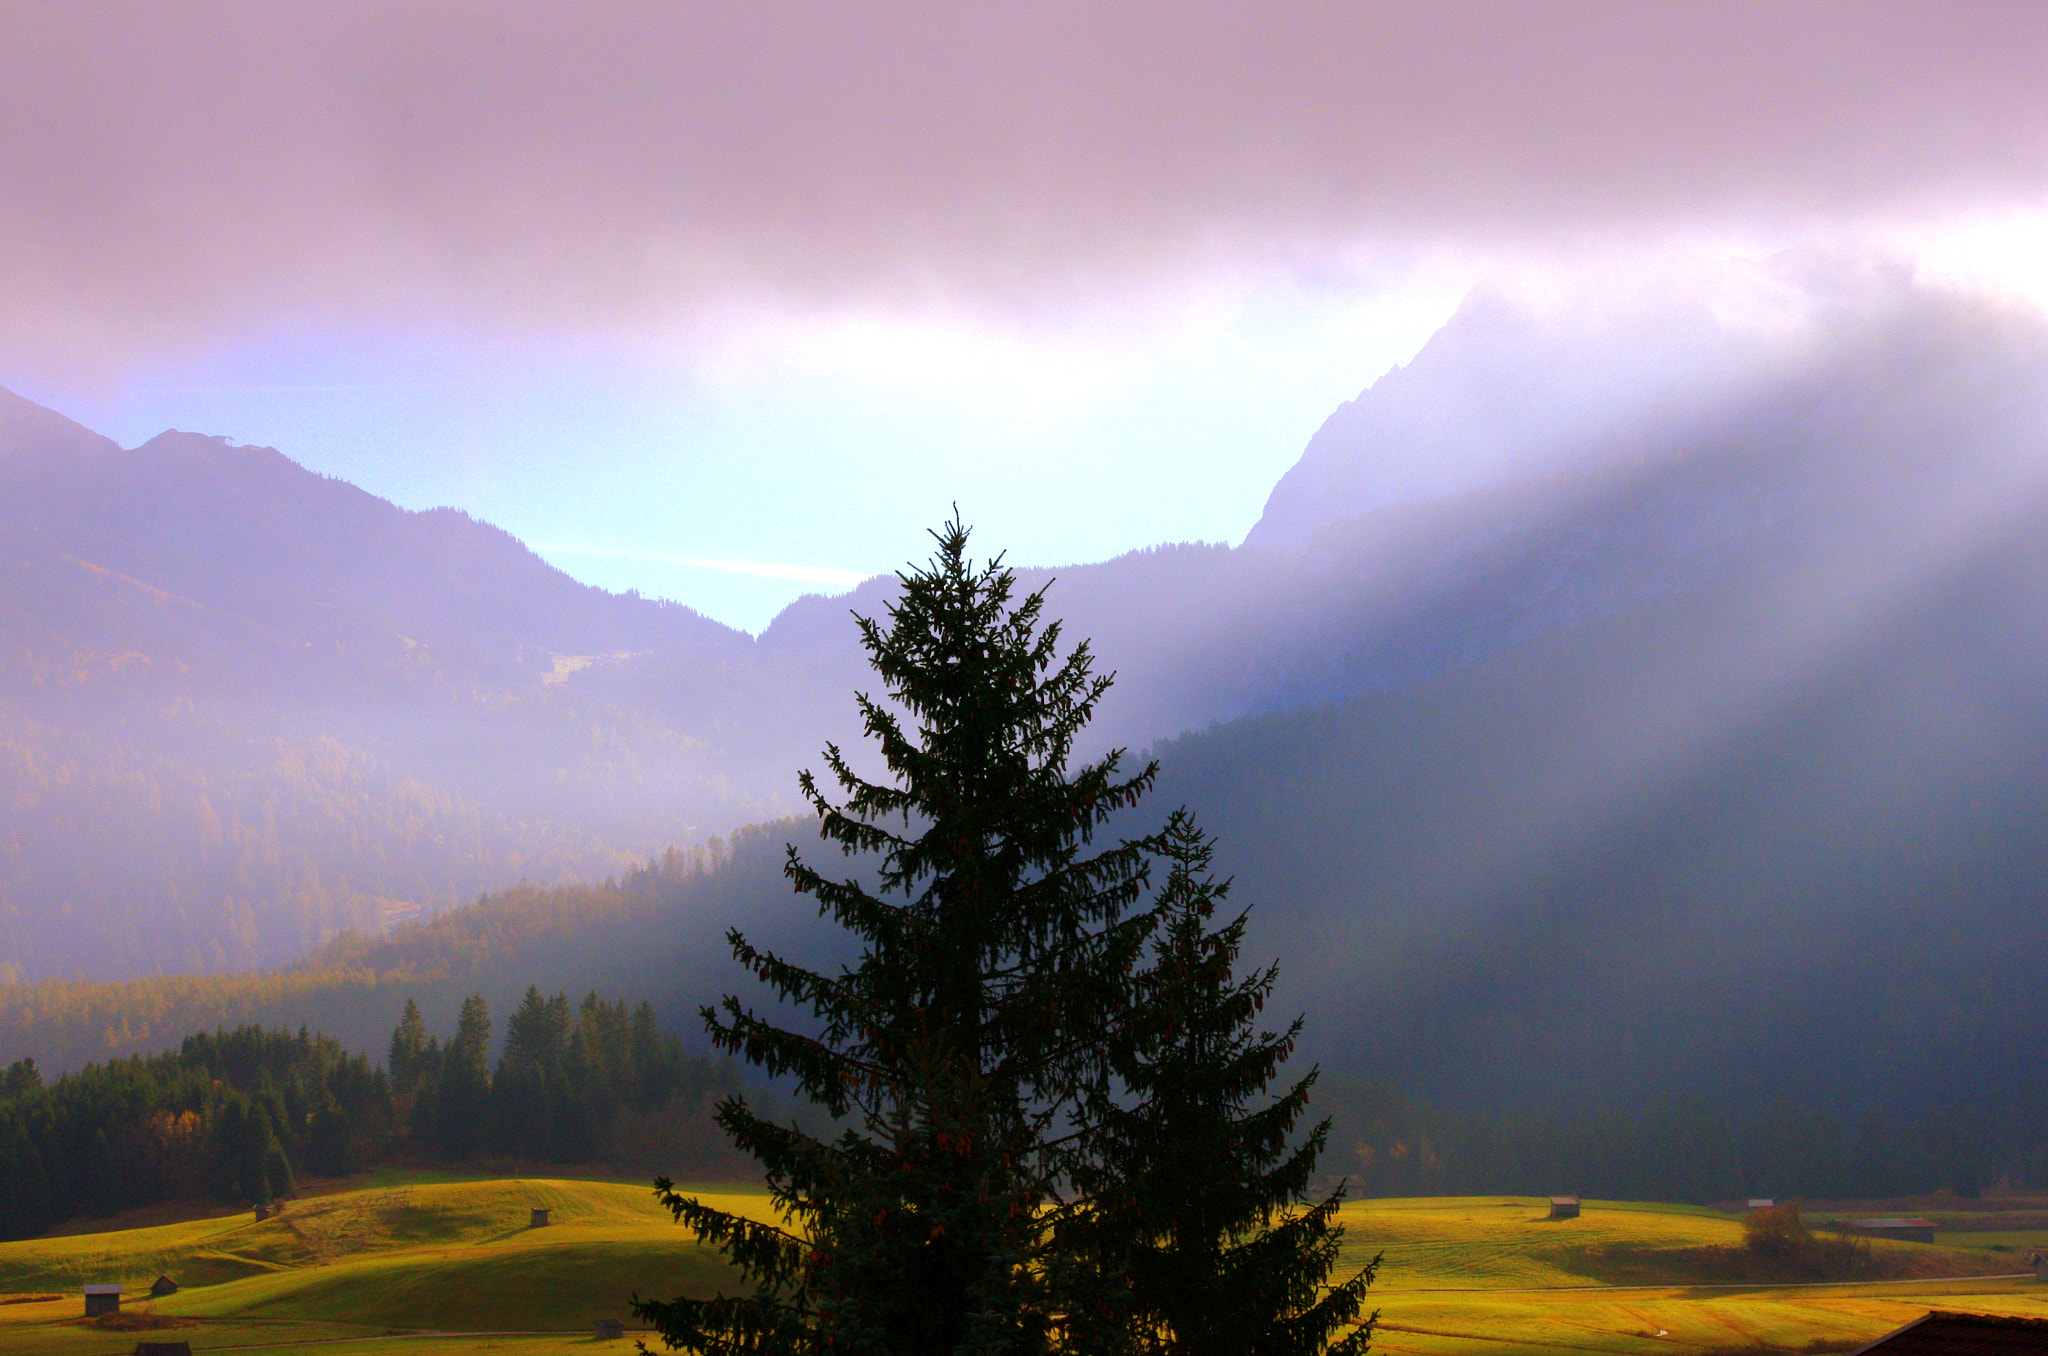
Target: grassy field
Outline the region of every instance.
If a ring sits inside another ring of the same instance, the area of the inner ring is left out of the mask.
[[[141,1333],[103,1330],[82,1320],[81,1285],[109,1280],[142,1292],[159,1273],[171,1275],[184,1287],[173,1297],[123,1307],[175,1327],[162,1335],[190,1341],[196,1350],[353,1337],[384,1339],[395,1331],[450,1330],[468,1333],[571,1331],[587,1347],[597,1317],[627,1317],[628,1296],[708,1292],[726,1273],[717,1256],[694,1246],[642,1186],[571,1180],[442,1181],[390,1182],[291,1202],[280,1216],[258,1223],[248,1213],[148,1227],[0,1244],[0,1298],[61,1292],[59,1302],[0,1303],[0,1348],[13,1354],[130,1352]],[[540,1353],[565,1349],[563,1338],[422,1339],[370,1341],[361,1348],[380,1352],[497,1350]],[[708,1187],[729,1209],[760,1210],[764,1197]],[[528,1227],[535,1205],[551,1210],[548,1228]],[[349,1353],[357,1344],[343,1342],[321,1351]]]
[[[81,1284],[117,1280],[135,1293],[166,1272],[185,1288],[167,1299],[126,1307],[199,1351],[319,1345],[324,1356],[448,1356],[487,1351],[519,1356],[631,1348],[591,1337],[595,1318],[625,1315],[629,1294],[705,1293],[726,1275],[717,1257],[693,1246],[640,1185],[559,1179],[468,1181],[388,1176],[345,1191],[290,1202],[281,1217],[259,1223],[246,1214],[0,1244],[0,1349],[25,1356],[115,1356],[149,1333],[108,1330],[82,1320]],[[2048,1241],[2019,1228],[1943,1235],[1968,1247],[1878,1244],[1895,1268],[1932,1279],[1797,1287],[1704,1285],[1701,1259],[1740,1239],[1740,1224],[1724,1214],[1683,1206],[1588,1202],[1579,1220],[1551,1222],[1533,1199],[1479,1198],[1362,1202],[1346,1207],[1349,1261],[1386,1254],[1372,1301],[1383,1313],[1376,1351],[1437,1356],[1516,1352],[1841,1351],[1935,1307],[2048,1315],[2048,1287],[2032,1280],[1944,1278],[2024,1267],[1990,1246]],[[709,1187],[728,1207],[760,1213],[762,1195]],[[553,1212],[549,1228],[527,1227],[532,1206]]]
[[[1872,1252],[1898,1270],[1935,1279],[1832,1285],[1716,1284],[1702,1279],[1702,1250],[1738,1244],[1742,1227],[1732,1216],[1691,1206],[1588,1201],[1580,1219],[1550,1222],[1543,1204],[1530,1199],[1489,1198],[1361,1202],[1347,1209],[1347,1261],[1356,1265],[1377,1250],[1386,1254],[1371,1301],[1383,1318],[1374,1350],[1420,1356],[1466,1356],[1508,1352],[1843,1351],[1938,1307],[2048,1317],[2048,1286],[2031,1279],[1944,1279],[1955,1276],[2028,1270],[2023,1258],[1988,1250],[2003,1234],[1952,1234],[1986,1246],[1956,1247],[1877,1242]]]

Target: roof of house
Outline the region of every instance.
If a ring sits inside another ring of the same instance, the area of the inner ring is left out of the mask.
[[[1856,1218],[1846,1221],[1851,1228],[1902,1228],[1933,1229],[1941,1227],[1935,1221],[1923,1218],[1889,1217],[1879,1218]]]
[[[83,1287],[83,1294],[120,1294],[124,1290],[120,1284],[90,1284]]]
[[[2027,1356],[2048,1352],[2048,1319],[1933,1311],[1859,1349],[1850,1356],[1967,1356]]]
[[[1576,1196],[1550,1196],[1549,1201],[1553,1204],[1580,1204],[1580,1198]]]

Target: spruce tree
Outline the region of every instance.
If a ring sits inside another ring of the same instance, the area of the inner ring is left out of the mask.
[[[388,1048],[387,1067],[395,1094],[401,1098],[410,1097],[427,1071],[426,1064],[427,1033],[415,999],[409,998],[398,1024],[394,1029]]]
[[[1103,1042],[1129,1004],[1128,981],[1147,926],[1129,911],[1145,890],[1149,838],[1094,847],[1096,832],[1152,785],[1154,767],[1126,774],[1121,751],[1069,771],[1071,748],[1111,680],[1096,673],[1085,641],[1060,655],[1060,625],[1043,621],[1043,590],[1016,601],[1014,579],[998,559],[977,568],[967,557],[967,533],[956,521],[934,535],[940,547],[929,568],[905,573],[885,626],[862,617],[859,632],[883,694],[855,700],[888,775],[870,781],[833,745],[822,755],[837,801],[807,772],[799,780],[829,843],[874,865],[874,886],[816,871],[791,847],[785,869],[795,888],[863,943],[859,959],[831,974],[805,970],[730,934],[735,957],[783,1000],[809,1012],[804,1030],[780,1027],[731,997],[703,1014],[715,1044],[793,1083],[844,1127],[830,1140],[761,1118],[739,1097],[722,1103],[717,1120],[736,1145],[762,1164],[782,1224],[771,1226],[721,1212],[658,1182],[666,1204],[754,1284],[751,1295],[635,1303],[670,1345],[701,1352],[845,1352],[907,1356],[1044,1352],[1103,1313],[1093,1279],[1047,1253],[1062,1213],[1054,1191],[1073,1166],[1070,1128],[1089,1089],[1100,1081]]]
[[[449,1157],[460,1159],[473,1156],[483,1149],[489,1109],[490,1084],[488,1059],[491,1025],[487,1004],[480,993],[465,998],[459,1013],[456,1034],[441,1052],[434,1096],[439,1151]]]
[[[1214,928],[1212,920],[1230,885],[1209,875],[1213,846],[1185,812],[1174,814],[1161,838],[1168,871],[1158,898],[1159,919],[1148,967],[1138,976],[1129,1026],[1111,1046],[1118,1096],[1095,1109],[1092,1154],[1077,1176],[1093,1207],[1069,1226],[1105,1270],[1123,1269],[1129,1277],[1130,1351],[1161,1356],[1315,1356],[1326,1351],[1355,1356],[1365,1350],[1376,1315],[1357,1321],[1379,1258],[1332,1287],[1342,1230],[1334,1221],[1344,1188],[1307,1205],[1309,1182],[1329,1129],[1325,1120],[1290,1148],[1317,1074],[1312,1070],[1273,1097],[1266,1094],[1302,1029],[1298,1017],[1283,1033],[1262,1032],[1257,1024],[1277,976],[1277,967],[1237,974],[1246,915]]]

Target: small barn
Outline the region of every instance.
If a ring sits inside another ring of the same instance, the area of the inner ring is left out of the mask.
[[[1934,1221],[1922,1218],[1882,1217],[1851,1219],[1832,1226],[1847,1233],[1865,1237],[1890,1239],[1932,1244],[1938,1224]]]
[[[177,1293],[179,1286],[177,1282],[166,1275],[160,1274],[150,1286],[149,1293],[152,1297],[162,1297]]]
[[[1550,1210],[1548,1218],[1554,1220],[1577,1218],[1580,1214],[1580,1198],[1575,1195],[1568,1196],[1550,1196],[1549,1201]]]
[[[549,1227],[551,1211],[547,1208],[533,1207],[530,1214],[530,1228]]]
[[[624,1322],[617,1318],[601,1318],[595,1322],[595,1336],[597,1340],[614,1340],[622,1338],[624,1334]]]
[[[2048,1253],[2036,1252],[2028,1259],[2035,1270],[2037,1280],[2048,1282]]]
[[[1748,1198],[1745,1209],[1750,1212],[1762,1209],[1774,1209],[1776,1204],[1774,1198]]]
[[[1926,1315],[1855,1350],[1850,1356],[1975,1356],[2024,1356],[2028,1353],[2048,1353],[2048,1319],[1930,1311]]]
[[[116,1314],[120,1312],[123,1287],[117,1284],[98,1284],[83,1286],[84,1312],[87,1317]]]

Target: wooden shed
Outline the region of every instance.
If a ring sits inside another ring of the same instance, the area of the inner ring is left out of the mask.
[[[188,1341],[145,1340],[138,1343],[133,1356],[193,1356],[192,1350]]]
[[[1553,1196],[1549,1198],[1550,1212],[1548,1218],[1555,1220],[1577,1218],[1580,1214],[1580,1198],[1574,1195],[1569,1196]]]
[[[1933,1311],[1853,1351],[1850,1356],[1975,1356],[2023,1356],[2027,1353],[2048,1353],[2048,1319]]]
[[[1850,1219],[1834,1223],[1827,1227],[1859,1236],[1890,1239],[1932,1244],[1938,1226],[1935,1221],[1922,1218],[1892,1217]]]
[[[116,1314],[120,1312],[123,1287],[117,1284],[98,1284],[83,1286],[84,1314],[89,1317]]]
[[[2048,1253],[2037,1252],[2030,1256],[2029,1261],[2034,1268],[2037,1280],[2048,1282]]]
[[[153,1297],[162,1297],[174,1294],[180,1289],[177,1282],[166,1275],[160,1274],[149,1288],[149,1294]]]
[[[1748,1198],[1745,1209],[1749,1211],[1775,1208],[1776,1203],[1774,1198]]]
[[[530,1214],[530,1228],[548,1227],[550,1223],[550,1208],[532,1207]]]
[[[614,1340],[622,1338],[624,1334],[624,1322],[617,1318],[600,1318],[595,1323],[595,1339],[600,1340]]]

